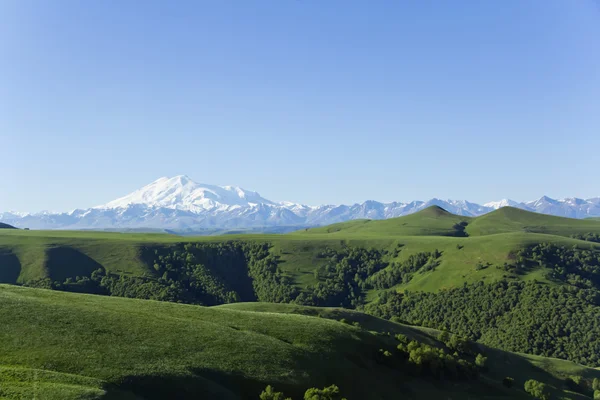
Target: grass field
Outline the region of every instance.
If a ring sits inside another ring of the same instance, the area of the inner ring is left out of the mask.
[[[419,341],[435,344],[435,331],[392,323],[354,311],[274,304],[244,303],[209,308],[169,303],[68,293],[6,285],[0,285],[0,339],[3,345],[0,351],[0,397],[8,399],[199,399],[255,399],[268,383],[298,400],[308,387],[337,384],[348,399],[395,399],[399,398],[430,399],[448,398],[459,399],[526,398],[521,390],[524,379],[532,378],[549,383],[557,398],[577,399],[586,397],[564,391],[562,381],[568,375],[577,374],[586,378],[600,377],[599,371],[564,361],[520,355],[482,348],[491,360],[490,371],[477,381],[467,381],[457,384],[407,376],[376,363],[373,355],[380,349],[394,348],[394,339],[376,332],[402,333]],[[503,388],[499,381],[507,375],[516,378],[514,390]],[[336,321],[342,318],[359,323],[359,327]]]

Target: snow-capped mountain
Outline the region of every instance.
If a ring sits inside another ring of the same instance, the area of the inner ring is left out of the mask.
[[[505,206],[510,206],[541,213],[576,218],[600,216],[600,197],[588,199],[569,198],[557,200],[544,196],[537,200],[522,203],[507,199],[481,205],[465,201],[433,199],[424,201],[382,203],[370,199],[360,204],[311,206],[290,202],[276,202],[263,198],[256,192],[232,186],[220,186],[196,183],[187,176],[182,175],[170,178],[161,178],[125,196],[102,205],[88,209],[78,209],[64,213],[43,212],[37,213],[0,212],[0,221],[19,227],[27,227],[33,229],[121,229],[146,228],[196,231],[211,230],[275,228],[292,230],[299,227],[322,225],[362,218],[383,219],[401,216],[413,213],[433,205],[439,206],[455,214],[467,216],[478,216]]]
[[[125,208],[134,204],[139,204],[154,208],[159,207],[179,209],[199,213],[206,210],[223,209],[228,209],[232,207],[245,207],[260,204],[266,204],[273,205],[274,203],[262,197],[257,193],[232,186],[220,186],[201,184],[195,182],[185,175],[181,175],[171,178],[163,177],[140,189],[128,195],[95,208],[102,209],[112,209]]]
[[[514,201],[515,200],[507,199],[503,199],[499,201],[489,202],[484,204],[484,207],[491,208],[495,210],[500,208],[509,206],[512,207],[530,210],[530,209],[526,204]]]

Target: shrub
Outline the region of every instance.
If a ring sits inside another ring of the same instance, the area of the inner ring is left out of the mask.
[[[304,396],[304,400],[347,400],[341,397],[339,388],[335,384],[330,386],[323,389],[313,388],[307,390]]]
[[[481,369],[484,369],[486,366],[487,357],[484,357],[482,354],[478,354],[475,360],[475,365]]]
[[[524,389],[528,393],[533,397],[540,400],[550,400],[550,395],[547,386],[543,383],[532,379],[525,382]]]
[[[259,399],[262,400],[292,400],[289,398],[284,398],[284,394],[281,392],[276,392],[273,386],[268,385],[262,393],[260,394]]]

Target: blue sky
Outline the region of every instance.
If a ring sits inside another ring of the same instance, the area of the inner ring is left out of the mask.
[[[291,200],[310,204],[449,198],[484,202],[507,197],[526,201],[542,196],[600,196],[598,165],[600,150],[600,2],[595,0],[417,1],[256,0],[144,1],[121,0],[89,1],[4,0],[0,6],[0,210],[66,210],[97,205],[123,195],[162,176],[185,174],[202,183],[239,185],[274,200]]]

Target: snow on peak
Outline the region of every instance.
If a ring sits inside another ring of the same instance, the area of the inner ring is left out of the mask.
[[[98,207],[104,209],[124,208],[134,204],[139,204],[151,207],[159,207],[198,212],[203,210],[220,209],[227,209],[232,207],[247,206],[254,204],[275,204],[269,200],[262,198],[257,192],[249,191],[233,186],[219,186],[197,183],[184,174],[169,178],[163,177],[125,196]]]
[[[515,201],[508,199],[503,199],[499,201],[489,202],[484,204],[484,207],[493,208],[493,209],[497,209],[510,206],[511,207],[518,207],[519,203]]]

